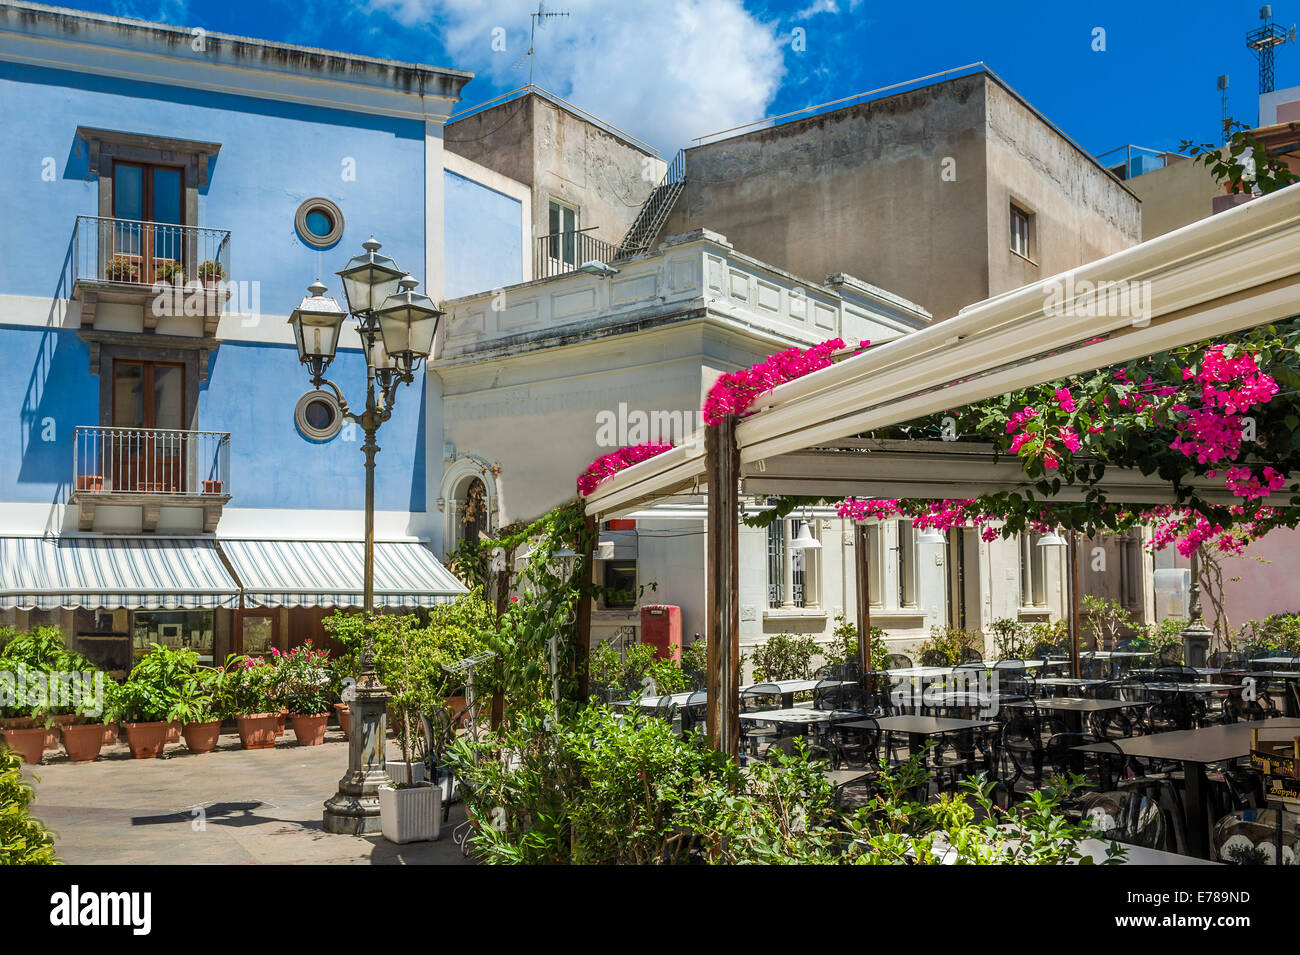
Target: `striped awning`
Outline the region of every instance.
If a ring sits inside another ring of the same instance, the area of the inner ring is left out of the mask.
[[[224,567],[213,540],[160,538],[0,537],[0,609],[49,610],[60,608],[112,609],[208,609],[237,606],[239,588]]]
[[[362,605],[364,546],[360,541],[236,540],[221,539],[220,545],[241,585],[245,607],[345,607]],[[387,607],[426,607],[451,601],[468,590],[441,564],[427,546],[419,542],[376,542],[374,565],[375,606]]]

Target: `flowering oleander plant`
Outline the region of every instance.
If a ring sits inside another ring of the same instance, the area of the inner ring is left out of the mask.
[[[247,716],[278,713],[281,707],[279,696],[279,677],[277,665],[261,657],[232,655],[226,659],[225,668],[228,682],[227,687],[231,708],[236,715]]]
[[[276,665],[276,697],[293,715],[317,715],[329,712],[333,702],[333,674],[328,650],[316,650],[309,638],[301,645],[286,653],[272,650]]]

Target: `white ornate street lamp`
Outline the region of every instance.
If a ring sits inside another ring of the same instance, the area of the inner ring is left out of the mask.
[[[418,364],[430,355],[442,313],[428,297],[414,292],[417,282],[399,268],[391,258],[379,254],[380,244],[372,236],[362,245],[366,252],[351,259],[340,273],[347,304],[346,311],[325,294],[326,288],[318,280],[309,287],[308,294],[290,316],[301,363],[308,366],[315,387],[328,386],[336,395],[342,417],[359,425],[365,434],[365,528],[363,612],[367,617],[374,611],[374,476],[377,430],[391,417],[398,383],[412,384]],[[324,830],[333,833],[362,834],[380,830],[378,788],[391,782],[385,770],[386,707],[389,694],[375,672],[373,635],[367,625],[361,662],[361,672],[350,707],[352,713],[348,771],[340,781],[337,793],[324,804]],[[323,375],[335,356],[342,325],[349,315],[356,318],[367,369],[366,409],[359,415],[351,413],[340,388]]]

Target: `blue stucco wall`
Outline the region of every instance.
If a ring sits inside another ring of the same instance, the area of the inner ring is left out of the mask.
[[[332,275],[372,232],[385,244],[384,250],[419,279],[424,280],[424,128],[420,122],[155,85],[0,62],[0,117],[11,134],[0,139],[0,204],[9,225],[0,236],[0,293],[68,297],[69,249],[76,215],[98,215],[98,183],[89,175],[86,146],[75,135],[78,126],[220,143],[221,151],[210,163],[209,184],[199,197],[197,226],[231,230],[230,280],[261,281],[262,311],[286,315],[320,271],[337,295],[338,279]],[[301,201],[319,195],[337,202],[344,213],[346,229],[337,247],[321,256],[295,232],[294,214]],[[41,180],[44,158],[53,157],[58,177],[52,183]],[[355,180],[344,180],[345,160],[355,160]]]
[[[64,500],[73,475],[73,438],[76,425],[98,424],[98,378],[89,373],[89,349],[73,331],[0,326],[0,500],[30,503],[54,503]]]
[[[521,202],[450,171],[444,172],[445,281],[447,298],[453,298],[522,282],[522,247]]]
[[[208,381],[200,390],[199,416],[202,429],[231,432],[231,506],[248,507],[359,509],[364,502],[363,434],[359,428],[346,429],[330,441],[318,443],[304,438],[295,427],[294,410],[298,399],[311,388],[305,368],[299,364],[294,347],[227,342],[211,358]],[[399,386],[392,419],[382,425],[377,439],[382,451],[376,457],[376,507],[388,510],[425,511],[424,407],[423,374],[411,386]],[[365,364],[360,351],[340,351],[328,373],[357,411],[364,407]]]
[[[230,477],[231,507],[359,509],[364,499],[363,434],[357,429],[346,430],[328,442],[314,442],[299,434],[294,422],[294,409],[299,397],[311,387],[293,347],[226,342],[210,357],[209,378],[199,389],[199,428],[231,434]],[[89,373],[89,350],[74,331],[0,325],[0,495],[0,502],[51,503],[66,501],[73,474],[73,445],[76,426],[98,424],[98,377]],[[425,511],[424,378],[418,375],[414,385],[400,387],[392,418],[381,427],[376,472],[376,506],[382,510]],[[365,366],[359,351],[340,351],[329,373],[359,407],[364,401]]]

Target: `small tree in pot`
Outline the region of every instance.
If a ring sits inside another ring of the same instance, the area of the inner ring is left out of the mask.
[[[377,653],[383,658],[385,678],[390,694],[390,707],[397,718],[395,730],[402,752],[402,772],[398,782],[392,787],[379,787],[381,826],[385,839],[399,843],[437,839],[439,834],[441,791],[416,775],[416,766],[424,769],[423,737],[420,731],[420,714],[430,707],[430,687],[442,685],[434,668],[439,666],[439,658],[430,643],[430,632],[409,616],[379,616],[373,622],[383,635],[383,639],[376,638]]]
[[[183,735],[188,749],[195,754],[211,753],[217,745],[223,720],[229,715],[230,709],[227,689],[228,673],[225,668],[197,667],[181,689],[174,717],[183,723]]]

